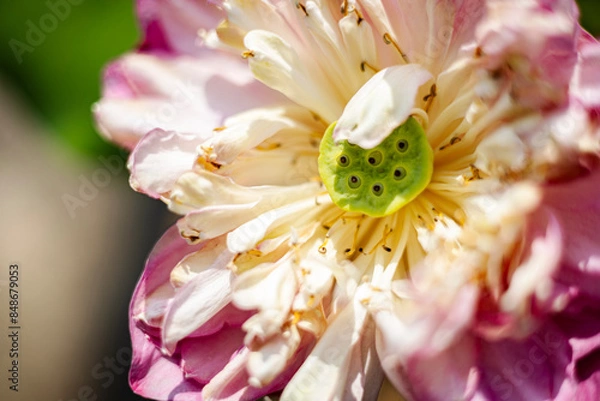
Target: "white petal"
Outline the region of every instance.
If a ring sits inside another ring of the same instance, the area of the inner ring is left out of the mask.
[[[170,198],[169,207],[172,211],[183,214],[209,206],[216,206],[224,204],[245,204],[257,202],[260,198],[260,191],[256,191],[249,188],[238,185],[231,180],[225,177],[202,170],[191,172],[182,175],[177,182],[171,194]]]
[[[169,301],[174,295],[174,290],[170,283],[165,283],[158,288],[143,300],[143,307],[140,312],[135,318],[136,320],[140,320],[152,327],[160,327]]]
[[[308,131],[307,127],[302,127],[300,120],[308,118],[310,114],[308,110],[301,108],[279,107],[268,109],[255,109],[237,115],[225,121],[225,129],[221,131],[202,144],[203,148],[209,148],[216,157],[215,161],[221,164],[228,164],[233,162],[242,152],[255,147],[264,141],[285,129],[301,129]],[[294,132],[294,136],[302,133]]]
[[[224,267],[233,259],[233,255],[226,252],[210,265],[203,268],[199,264],[205,261],[200,252],[186,258],[186,263],[197,265],[199,269],[196,277],[178,290],[169,307],[165,316],[162,334],[162,341],[165,352],[174,353],[177,342],[189,335],[205,323],[231,301],[231,288],[232,272]],[[194,259],[199,259],[198,264]]]
[[[228,178],[203,171],[185,174],[181,177],[171,195],[169,206],[172,210],[187,215],[177,223],[185,238],[210,239],[230,231],[267,211],[295,201],[300,198],[311,196],[319,191],[319,184],[315,182],[286,187],[270,186],[245,187],[236,184]]]
[[[303,311],[308,310],[317,305],[321,300],[329,291],[334,281],[334,277],[332,271],[324,259],[321,254],[316,255],[313,253],[319,251],[311,251],[311,253],[301,261],[300,266],[302,270],[302,278],[299,290],[294,302],[293,308],[297,311],[301,310]]]
[[[339,21],[339,26],[346,51],[345,53],[349,59],[348,62],[350,66],[354,67],[355,73],[343,78],[348,79],[358,80],[360,84],[353,92],[354,93],[375,73],[369,68],[367,68],[361,63],[366,62],[373,67],[377,68],[378,61],[375,40],[370,23],[357,23],[356,17],[352,14],[348,14]]]
[[[552,276],[559,266],[562,250],[562,237],[558,221],[554,216],[550,216],[548,226],[544,237],[540,236],[534,239],[531,245],[531,253],[526,261],[516,269],[510,281],[510,286],[500,299],[500,306],[503,311],[513,314],[522,313],[527,314],[530,306],[532,296],[543,302],[549,298],[554,280]]]
[[[308,71],[300,59],[298,54],[292,46],[282,38],[271,32],[255,30],[248,33],[244,40],[245,46],[252,52],[253,56],[249,58],[249,66],[256,79],[268,86],[282,93],[291,100],[313,111],[327,121],[333,121],[341,114],[344,98],[336,96],[335,88],[323,78],[319,71]]]
[[[229,260],[230,256],[227,250],[226,242],[222,236],[221,237],[205,242],[201,251],[186,257],[175,266],[171,272],[170,277],[170,287],[181,287],[193,279],[208,266],[214,263],[226,264]],[[225,262],[217,262],[221,258],[225,258]]]
[[[177,225],[180,230],[182,237],[186,238],[190,243],[195,243],[202,240],[214,238],[233,230],[246,222],[248,218],[253,216],[252,211],[259,202],[247,203],[249,204],[233,205],[210,206],[194,212],[190,213],[178,221]]]
[[[249,354],[248,348],[243,348],[239,353],[235,355],[223,369],[216,375],[210,381],[202,390],[202,397],[198,399],[207,400],[230,400],[227,394],[222,394],[224,389],[227,389],[228,385],[234,384],[240,380],[240,375],[244,374]]]
[[[246,310],[259,309],[274,309],[281,312],[287,316],[289,312],[296,289],[296,280],[291,258],[287,257],[274,264],[265,264],[254,268],[237,277],[234,285],[232,298],[235,304],[238,308]]]
[[[357,301],[349,304],[333,321],[310,355],[287,385],[281,397],[281,401],[309,401],[318,400],[322,401],[335,400],[340,400],[342,395],[345,391],[347,376],[350,369],[351,356],[355,346],[360,346],[362,332],[367,315],[366,310]]]
[[[196,148],[204,139],[194,134],[182,134],[174,132],[168,132],[158,129],[144,136],[137,144],[128,161],[128,166],[131,172],[130,185],[137,191],[143,192],[155,198],[159,198],[163,194],[171,190],[177,180],[184,172],[192,170],[197,155]]]
[[[288,363],[289,358],[291,358],[296,351],[300,343],[300,336],[296,328],[293,326],[290,330],[278,335],[270,340],[263,346],[259,350],[251,352],[248,361],[247,367],[250,378],[249,383],[255,387],[261,387],[269,383],[284,370]]]
[[[420,87],[433,77],[428,71],[417,65],[407,65],[390,67],[379,72],[360,89],[348,103],[334,130],[334,137],[335,141],[346,140],[363,148],[370,149],[378,145],[398,126],[405,122],[409,116],[415,104],[415,97]]]
[[[248,251],[254,248],[258,242],[262,240],[266,234],[279,220],[289,216],[294,215],[315,207],[315,199],[311,198],[303,201],[293,203],[293,204],[269,211],[253,219],[242,225],[235,230],[228,234],[227,241],[230,252],[239,253]]]

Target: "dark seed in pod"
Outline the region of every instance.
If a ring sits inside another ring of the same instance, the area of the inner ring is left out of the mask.
[[[404,178],[406,175],[406,171],[403,167],[399,167],[395,169],[393,173],[394,177],[396,180],[400,180]]]
[[[347,155],[341,155],[338,159],[338,163],[341,167],[345,167],[349,165],[349,159]]]
[[[353,175],[348,178],[348,186],[349,184],[350,188],[355,189],[359,187],[360,187],[361,183],[360,177]]]

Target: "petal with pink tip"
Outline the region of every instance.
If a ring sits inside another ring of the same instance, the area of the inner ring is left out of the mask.
[[[180,134],[172,131],[168,132],[158,129],[150,132],[141,139],[129,157],[128,164],[131,174],[129,181],[133,189],[146,194],[154,198],[159,198],[164,194],[172,190],[178,178],[184,173],[191,170],[197,157],[196,147],[202,142],[202,137],[191,134]]]
[[[175,1],[153,0],[137,0],[136,9],[141,25],[145,32],[144,42],[141,46],[141,51],[174,51],[181,54],[197,54],[203,51],[200,42],[198,32],[214,29],[224,17],[224,13],[211,2],[206,0],[179,0]]]
[[[583,32],[578,42],[579,59],[575,69],[574,81],[571,91],[572,96],[587,109],[598,111],[600,108],[600,74],[597,73],[600,68],[600,42],[586,32]]]
[[[133,347],[133,354],[130,375],[130,383],[133,390],[138,394],[158,400],[190,401],[197,400],[195,393],[200,392],[200,387],[192,381],[186,380],[183,375],[176,360],[164,357],[155,344],[155,340],[142,330],[136,317],[144,313],[147,306],[146,298],[164,284],[168,283],[171,270],[184,256],[199,249],[202,245],[191,246],[179,236],[178,229],[174,226],[169,229],[157,243],[149,257],[144,271],[134,293],[130,308],[130,329]]]
[[[154,247],[146,263],[144,271],[138,283],[134,293],[130,309],[130,318],[134,318],[146,308],[146,298],[164,284],[169,282],[172,269],[187,255],[191,254],[202,248],[204,244],[194,245],[189,245],[180,235],[176,226],[172,226],[161,238]]]
[[[198,270],[194,278],[183,286],[178,289],[165,314],[162,330],[162,346],[165,351],[172,354],[178,342],[192,333],[213,317],[231,301],[231,288],[232,272],[226,268],[227,264],[233,260],[234,255],[226,251],[210,264],[202,266],[196,266]],[[193,259],[202,258],[202,252],[188,256],[189,264],[195,264]]]
[[[144,54],[132,54],[124,56],[106,69],[104,79],[103,98],[93,106],[93,110],[99,130],[105,137],[127,148],[132,148],[147,133],[157,128],[207,138],[211,134],[213,129],[222,125],[225,117],[256,106],[271,104],[281,101],[281,97],[254,79],[241,59],[229,54],[213,51],[198,58],[184,56],[178,57],[159,56]]]
[[[243,345],[243,341],[245,333],[238,327],[225,328],[212,335],[203,337],[191,338],[187,338],[182,341],[181,353],[182,357],[182,369],[185,373],[186,377],[192,378],[202,384],[206,384],[226,366],[230,359]]]
[[[201,386],[193,380],[186,379],[178,364],[177,360],[165,357],[140,329],[132,325],[130,326],[133,348],[132,364],[129,375],[130,385],[134,392],[142,396],[156,400],[173,401],[199,401],[198,394],[201,390]]]

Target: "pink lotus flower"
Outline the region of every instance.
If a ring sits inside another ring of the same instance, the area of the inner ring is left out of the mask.
[[[376,400],[384,379],[406,400],[598,400],[600,396],[600,146],[600,44],[579,26],[573,0],[363,0],[290,2],[281,0],[138,0],[138,12],[146,37],[140,49],[107,67],[103,97],[94,110],[102,134],[132,151],[129,162],[132,188],[164,201],[181,218],[156,245],[131,302],[131,329],[134,351],[130,385],[139,395],[159,400],[253,400],[281,390],[281,400]]]

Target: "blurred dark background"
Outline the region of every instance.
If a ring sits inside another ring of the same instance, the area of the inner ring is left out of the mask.
[[[65,199],[78,194],[83,183],[106,169],[102,157],[124,162],[126,155],[100,138],[95,131],[90,112],[91,104],[99,98],[101,69],[108,61],[133,48],[139,39],[132,1],[102,0],[73,0],[68,12],[35,46],[23,47],[30,23],[37,25],[59,0],[23,0],[0,2],[0,187],[2,194],[0,213],[0,275],[1,306],[6,305],[7,265],[18,262],[21,270],[21,380],[19,393],[7,392],[4,374],[0,390],[1,400],[93,401],[116,400],[125,401],[142,400],[132,394],[127,385],[129,342],[127,323],[128,302],[148,252],[167,226],[173,222],[163,205],[128,189],[126,168],[105,175],[104,186],[81,207],[70,211]],[[583,25],[595,35],[600,35],[600,0],[579,0]],[[8,365],[6,336],[1,330],[0,372]],[[2,311],[2,330],[7,327]]]
[[[128,388],[127,377],[131,352],[127,323],[128,303],[146,257],[154,243],[173,220],[161,203],[134,192],[128,187],[124,153],[106,142],[96,134],[90,114],[91,105],[99,98],[101,69],[108,61],[133,48],[139,39],[132,1],[84,0],[69,2],[70,8],[57,12],[52,10],[53,4],[66,3],[55,0],[0,1],[0,188],[2,192],[0,211],[0,324],[0,344],[0,400],[53,401],[142,401]],[[8,391],[7,372],[9,365],[6,329],[8,265],[17,262],[20,268],[20,384],[18,393]],[[31,23],[52,28],[34,43],[26,37]],[[83,198],[80,193],[83,182],[102,183]],[[47,17],[49,12],[59,17],[55,28]],[[102,163],[101,157],[114,163],[112,172]],[[69,203],[74,197],[84,202],[77,207]]]

